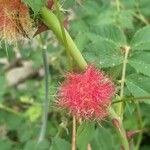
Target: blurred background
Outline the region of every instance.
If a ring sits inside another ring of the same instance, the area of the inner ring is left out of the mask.
[[[66,112],[59,109],[55,105],[57,89],[63,79],[64,73],[67,72],[67,62],[65,49],[58,42],[54,34],[50,31],[46,31],[41,35],[45,42],[44,44],[48,50],[49,74],[50,79],[49,86],[49,98],[50,104],[49,109],[47,129],[46,139],[44,140],[36,147],[37,141],[40,132],[42,113],[43,115],[43,105],[45,89],[44,88],[44,72],[42,56],[42,50],[39,35],[32,39],[20,42],[13,45],[8,45],[4,43],[1,43],[0,52],[0,150],[56,150],[70,150],[71,146],[71,118]],[[120,0],[119,7],[117,5],[115,0],[66,0],[60,1],[60,5],[65,21],[66,26],[78,47],[85,57],[88,62],[94,63],[105,71],[113,78],[114,82],[118,85],[117,80],[119,80],[121,72],[122,52],[120,51],[114,51],[114,49],[121,48],[121,46],[130,44],[135,32],[145,26],[149,25],[150,19],[150,0]],[[120,150],[120,145],[114,131],[108,121],[101,125],[107,128],[98,128],[94,131],[95,125],[83,131],[86,136],[79,136],[81,142],[78,142],[78,146],[82,145],[85,138],[88,138],[93,135],[91,140],[92,150]],[[150,44],[148,43],[142,52],[137,51],[134,57],[141,61],[139,57],[144,60],[144,65],[148,66],[145,72],[138,68],[139,64],[135,65],[131,63],[128,68],[127,73],[129,75],[133,73],[141,73],[140,75],[143,80],[140,82],[134,84],[139,75],[131,76],[129,81],[128,86],[125,90],[127,96],[133,95],[139,91],[133,92],[138,86],[146,95],[150,95],[150,67]],[[139,146],[137,150],[150,150],[150,119],[149,115],[150,109],[150,102],[146,102],[140,103],[140,114],[142,118],[142,133],[140,138],[135,136],[135,141],[139,142]],[[131,102],[127,104],[126,114],[124,125],[127,130],[139,129],[139,125],[141,121],[136,118],[138,111],[136,111],[136,107]],[[150,30],[148,30],[146,38],[150,41]],[[110,38],[115,44],[104,42]],[[115,32],[114,34],[109,35],[110,32]],[[120,29],[124,35],[120,34]]]

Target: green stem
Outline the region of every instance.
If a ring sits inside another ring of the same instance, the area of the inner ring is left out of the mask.
[[[123,99],[114,101],[111,103],[114,104],[126,101],[133,101],[134,102],[136,100],[141,101],[146,100],[150,100],[150,96],[145,96],[141,97],[124,97]]]
[[[122,73],[121,81],[119,82],[121,82],[120,93],[120,99],[122,100],[124,96],[124,89],[125,83],[126,69],[128,61],[128,56],[130,48],[130,47],[127,46],[123,49],[125,50],[125,54],[123,62]],[[118,106],[118,114],[120,115],[121,119],[123,119],[124,105],[124,103],[120,103]]]
[[[62,19],[61,14],[57,0],[54,0],[54,3],[56,7],[58,18],[61,28],[63,39],[64,47],[66,48],[66,52],[68,60],[68,68],[71,72],[72,68],[72,60],[68,46],[67,40],[65,32],[65,30]]]
[[[73,120],[72,131],[72,150],[76,150],[76,118],[77,117],[73,116]]]
[[[134,13],[133,11],[133,15],[142,22],[146,25],[150,24],[149,23],[147,19],[142,15],[140,8],[140,0],[136,0],[136,5],[137,13]]]
[[[133,12],[133,14],[132,12],[133,16],[139,20],[146,25],[149,25],[149,23],[146,19],[142,14],[137,14]]]
[[[116,0],[116,5],[118,14],[120,11],[120,1],[118,0]]]
[[[115,120],[117,121],[118,126],[115,126],[115,128],[117,132],[121,142],[122,142],[122,147],[123,145],[124,150],[129,150],[129,145],[125,130],[124,129],[122,122],[122,119],[117,115],[119,114],[116,114],[114,110],[111,108],[109,109],[110,117],[112,120],[112,121]]]
[[[43,109],[44,111],[42,118],[42,124],[40,133],[38,141],[39,142],[43,140],[44,140],[46,133],[47,124],[48,116],[49,102],[48,98],[49,82],[49,69],[47,57],[47,50],[45,46],[44,45],[43,43],[42,45],[42,54],[44,67],[45,73],[45,97]]]
[[[14,110],[10,108],[5,106],[6,105],[0,104],[0,109],[1,109],[7,112],[14,114],[18,116],[20,116],[24,117],[22,113],[21,115],[21,113]]]
[[[43,7],[40,12],[42,20],[55,34],[60,42],[64,44],[64,41],[61,28],[59,21],[53,12],[45,7]],[[63,29],[65,30],[66,40],[67,38],[67,43],[68,47],[67,45],[68,50],[73,58],[76,62],[82,71],[83,70],[87,67],[87,64],[85,60],[79,50],[75,44],[67,31],[67,30]]]

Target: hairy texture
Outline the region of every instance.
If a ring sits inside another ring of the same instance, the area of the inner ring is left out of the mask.
[[[3,40],[4,40],[10,43],[21,39],[24,37],[30,37],[32,32],[33,21],[30,17],[29,10],[27,6],[20,1],[22,0],[0,0],[0,39]]]
[[[115,86],[110,79],[105,76],[104,73],[98,70],[93,66],[89,66],[84,73],[79,74],[75,73],[70,73],[66,75],[66,79],[62,84],[58,92],[58,98],[59,96],[58,104],[60,107],[68,109],[70,113],[71,113],[77,117],[88,120],[101,120],[108,115],[108,108],[111,104],[111,101],[112,97],[115,93]]]

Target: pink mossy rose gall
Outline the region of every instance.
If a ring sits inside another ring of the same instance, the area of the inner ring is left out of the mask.
[[[22,38],[22,37],[26,37],[29,36],[33,30],[32,25],[33,27],[33,21],[30,17],[29,10],[27,6],[20,0],[0,0],[0,39],[3,40],[4,40],[10,43],[18,40]]]
[[[81,118],[87,120],[95,120],[100,121],[104,119],[108,114],[108,108],[110,107],[112,98],[115,93],[115,86],[109,78],[102,72],[97,69],[93,66],[89,66],[85,71],[85,72],[79,74],[77,73],[68,73],[65,80],[60,87],[58,93],[59,100],[58,101],[58,105],[62,108],[68,109],[71,114],[77,116],[75,117]]]

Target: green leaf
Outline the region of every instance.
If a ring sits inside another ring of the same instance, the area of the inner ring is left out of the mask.
[[[148,0],[144,0],[140,1],[139,5],[141,13],[145,16],[148,17],[150,16],[150,10],[149,12],[150,5],[150,1]]]
[[[148,145],[143,145],[141,148],[141,150],[149,150],[150,148],[150,146]]]
[[[82,7],[82,9],[78,9],[77,12],[77,14],[81,16],[81,17],[85,17],[94,16],[98,14],[100,10],[98,5],[96,1],[88,1],[85,3],[84,4]]]
[[[90,122],[84,122],[78,127],[77,132],[77,146],[79,150],[87,150],[87,149],[88,142],[89,144],[92,139],[94,134],[95,129],[94,128],[94,123]]]
[[[10,113],[11,114],[6,114],[5,119],[6,123],[7,121],[7,125],[9,129],[10,130],[14,130],[18,128],[22,123],[22,118],[17,116]]]
[[[85,33],[79,32],[76,37],[75,40],[76,45],[77,45],[81,52],[83,51],[89,40],[87,37],[87,33]],[[81,39],[81,37],[82,37],[82,38]]]
[[[74,34],[80,33],[81,32],[81,33],[84,32],[85,33],[88,32],[88,27],[87,24],[83,20],[74,20],[74,21],[70,22],[70,32],[74,35]],[[81,29],[79,30],[79,29]],[[81,31],[82,31],[82,32]]]
[[[148,52],[142,52],[144,53],[137,54],[130,58],[129,60],[129,64],[136,69],[137,72],[140,72],[144,74],[145,75],[150,76],[150,53]]]
[[[135,74],[131,74],[133,75],[128,76],[126,80],[126,83],[127,87],[132,94],[133,96],[137,97],[150,96],[150,77],[148,77],[141,75]],[[146,102],[150,103],[150,101],[148,100],[144,100],[144,102]]]
[[[32,106],[26,111],[25,116],[29,117],[30,121],[33,122],[37,120],[41,115],[42,113],[42,109],[40,105],[36,104]]]
[[[148,127],[149,129],[150,123],[150,116],[149,118],[150,110],[150,105],[148,105],[144,103],[140,105],[142,116],[144,120],[143,120],[145,127]]]
[[[105,10],[104,6],[102,10],[101,8],[101,12],[98,13],[100,14],[93,16],[92,16],[88,19],[88,23],[91,25],[98,25],[96,26],[100,25],[104,25],[113,23],[114,19],[114,11],[112,10],[107,10],[109,9]],[[108,7],[107,5],[106,7]]]
[[[0,149],[3,150],[11,150],[12,148],[13,143],[9,140],[7,139],[0,139]]]
[[[71,144],[67,141],[63,139],[56,137],[58,138],[54,138],[52,144],[51,148],[49,149],[52,150],[70,150],[71,148]]]
[[[126,7],[131,8],[131,9],[135,7],[135,0],[122,0],[123,5]]]
[[[150,50],[150,37],[149,39],[150,33],[150,26],[147,26],[137,31],[133,37],[131,42],[131,46],[133,50]]]
[[[45,4],[47,0],[23,0],[23,2],[29,6],[30,8],[31,6],[31,8],[36,15]]]
[[[122,63],[123,59],[123,58],[120,51],[119,52],[119,48],[114,42],[107,40],[98,38],[97,41],[94,42],[87,45],[87,46],[83,52],[83,54],[87,60],[91,63],[97,64],[100,67],[104,68],[109,67],[113,67],[118,65]]]
[[[36,126],[37,124],[37,122],[35,123],[28,122],[30,121],[26,119],[27,120],[23,120],[21,124],[17,126],[20,128],[17,128],[17,136],[20,142],[21,143],[25,143],[27,144],[28,142],[28,145],[30,145],[30,142],[29,144],[28,141],[32,141],[31,144],[31,146],[33,142],[34,143],[33,139],[35,139],[35,143],[37,144],[37,136],[39,135],[39,131],[40,125]],[[44,142],[43,140],[44,144],[46,141]]]
[[[94,137],[91,143],[92,149],[95,150],[115,150],[113,149],[118,150],[115,148],[115,144],[114,143],[112,134],[107,130],[104,128],[101,127],[99,128],[95,131],[95,133]]]
[[[126,45],[126,38],[124,34],[117,26],[110,24],[106,25],[100,25],[102,26],[96,25],[91,27],[92,32],[93,32],[102,37],[106,39],[111,40],[117,44],[118,45]]]
[[[38,144],[36,140],[31,140],[27,142],[25,146],[24,150],[48,150],[49,148],[49,142],[45,140],[40,142],[40,144],[39,142]]]
[[[117,25],[122,26],[120,27],[126,30],[127,29],[133,30],[134,29],[133,18],[134,20],[133,15],[134,11],[132,10],[121,10],[118,16],[116,21],[117,23]],[[116,15],[117,17],[117,14]]]

